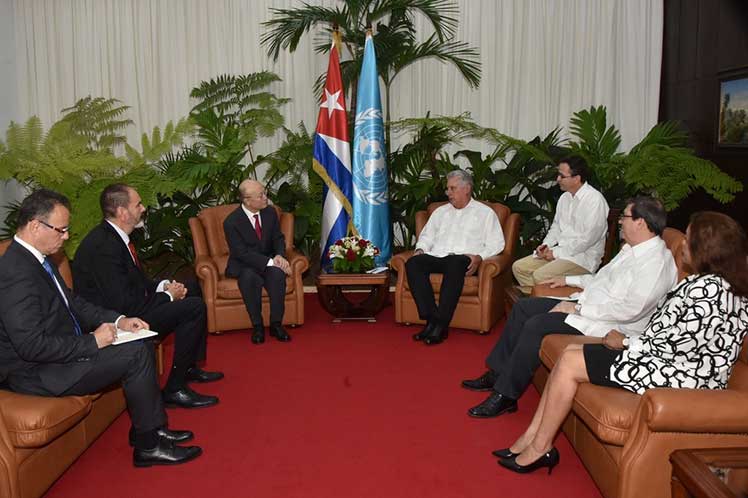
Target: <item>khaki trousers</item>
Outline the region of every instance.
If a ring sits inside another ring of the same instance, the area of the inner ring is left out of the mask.
[[[578,275],[589,274],[588,270],[568,260],[559,259],[549,262],[530,255],[513,262],[512,271],[523,293],[528,294],[532,291],[532,287],[540,282],[556,276]]]

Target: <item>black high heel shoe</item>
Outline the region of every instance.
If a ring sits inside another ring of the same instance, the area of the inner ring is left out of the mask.
[[[498,458],[508,459],[516,457],[519,453],[514,453],[509,449],[511,448],[503,448],[505,449],[500,449],[492,451],[492,455]]]
[[[550,475],[553,469],[560,462],[560,456],[557,449],[554,446],[550,451],[545,454],[532,463],[523,466],[516,463],[516,456],[511,458],[501,458],[498,463],[504,467],[514,472],[522,474],[532,472],[541,468],[548,467],[548,474]]]

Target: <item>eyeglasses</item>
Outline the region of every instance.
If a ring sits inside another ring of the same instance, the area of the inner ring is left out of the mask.
[[[49,224],[42,220],[38,219],[37,220],[38,222],[47,227],[54,230],[60,234],[63,235],[69,233],[70,228],[68,227],[63,227],[59,228]]]
[[[624,218],[634,218],[634,216],[632,215],[621,214],[620,216],[619,214],[619,221],[623,221]]]
[[[261,193],[255,194],[242,196],[242,199],[263,198],[267,198],[267,191],[262,191]]]

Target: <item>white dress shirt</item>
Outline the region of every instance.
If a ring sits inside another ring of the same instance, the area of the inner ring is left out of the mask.
[[[565,192],[558,201],[553,222],[548,233],[543,241],[553,252],[555,258],[570,261],[594,273],[599,266],[604,252],[605,242],[608,225],[607,220],[609,208],[604,196],[586,181],[579,190],[573,195],[569,192]]]
[[[132,255],[129,247],[130,239],[128,234],[115,224],[108,220],[104,220],[110,224],[123,241],[128,250],[128,253],[131,254],[131,258],[137,267],[137,262]],[[160,281],[156,289],[156,292],[163,292],[167,294],[172,302],[174,301],[173,295],[164,288],[166,284],[170,283],[170,280],[166,279],[161,281]]]
[[[452,254],[476,254],[485,259],[502,252],[505,246],[503,231],[496,213],[490,207],[472,198],[464,208],[458,209],[448,203],[437,208],[429,218],[418,239],[415,249],[421,249],[424,253],[437,257],[442,257]]]
[[[243,211],[247,216],[252,226],[255,227],[256,223],[259,223],[261,229],[262,227],[262,223],[261,219],[260,212],[254,212],[250,210],[243,204],[240,205]],[[275,266],[273,258],[269,258],[269,260],[266,266]],[[254,216],[257,215],[257,218]]]
[[[640,335],[645,328],[658,302],[677,281],[677,269],[671,253],[664,242],[660,237],[655,237],[632,247],[626,243],[613,260],[594,275],[570,276],[565,277],[567,284],[585,289],[578,295],[581,308],[578,314],[569,314],[565,320],[566,323],[588,336],[601,337],[614,329],[630,337]]]

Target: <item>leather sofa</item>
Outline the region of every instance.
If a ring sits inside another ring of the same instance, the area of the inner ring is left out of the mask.
[[[219,333],[231,330],[249,329],[251,325],[236,279],[224,276],[229,253],[223,226],[224,219],[238,207],[238,203],[207,208],[189,220],[195,253],[195,272],[200,282],[207,311],[207,328],[209,333]],[[285,311],[282,324],[296,326],[304,324],[304,303],[302,275],[309,267],[309,261],[305,256],[294,248],[294,214],[284,212],[276,207],[281,229],[285,238],[286,250],[286,258],[292,267],[292,273],[286,281]],[[262,309],[263,319],[267,325],[269,317],[269,298],[263,288]]]
[[[562,428],[598,487],[606,498],[665,498],[671,496],[670,483],[672,471],[669,458],[675,449],[748,446],[748,339],[733,371],[726,390],[652,389],[640,395],[621,389],[582,384],[579,388],[574,400],[572,410]],[[549,335],[544,340],[540,350],[541,366],[534,377],[534,384],[541,392],[553,367],[567,345],[572,343],[599,342],[599,338],[559,335]],[[681,248],[685,240],[683,233],[667,228],[663,237],[676,258],[680,279],[688,273],[682,259]],[[533,295],[568,295],[573,288],[550,289],[536,286]]]
[[[35,498],[41,496],[55,481],[125,409],[125,399],[121,388],[114,387],[104,392],[91,396],[42,397],[19,394],[0,389],[0,498]],[[53,257],[66,284],[72,288],[72,278],[68,261],[62,252]],[[10,241],[1,241],[0,246],[0,256],[7,248]]]
[[[488,333],[496,322],[503,317],[505,309],[505,290],[511,283],[511,266],[515,257],[515,252],[518,245],[521,220],[519,214],[511,212],[504,204],[483,202],[495,211],[499,218],[505,240],[505,248],[501,254],[483,260],[476,274],[465,279],[465,284],[450,326],[460,328],[475,330],[482,334]],[[425,322],[419,318],[416,306],[408,284],[404,263],[413,255],[413,251],[406,251],[396,254],[389,263],[398,275],[395,293],[395,322],[407,324],[416,323],[421,324]],[[427,210],[416,212],[416,237],[418,237],[433,211],[445,202],[430,203]],[[437,299],[443,276],[435,273],[430,279]]]

